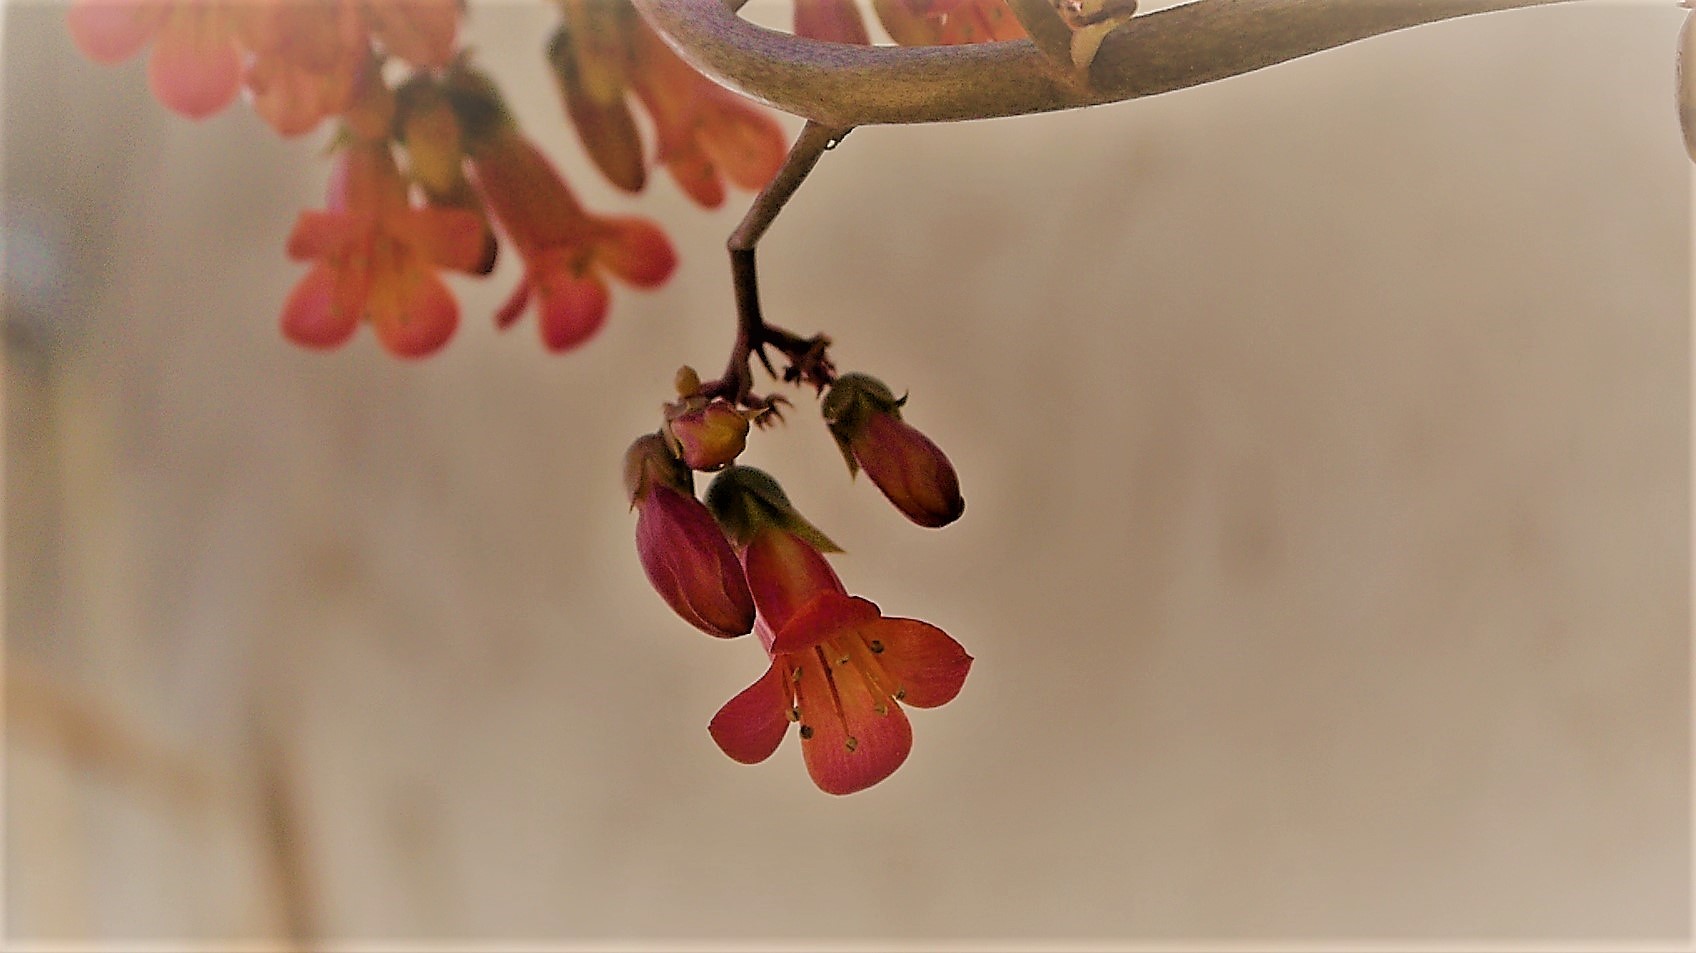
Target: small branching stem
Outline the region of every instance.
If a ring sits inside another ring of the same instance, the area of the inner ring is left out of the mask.
[[[790,365],[780,374],[786,381],[809,384],[822,389],[834,379],[834,371],[826,352],[830,340],[821,334],[808,338],[766,322],[761,308],[757,278],[756,245],[823,155],[848,133],[848,128],[833,128],[809,121],[804,127],[775,177],[757,196],[746,215],[728,239],[738,329],[723,376],[702,385],[701,392],[706,397],[722,397],[749,409],[773,411],[776,398],[754,394],[750,361],[756,357],[772,377],[780,376],[767,352],[768,346],[783,355]]]

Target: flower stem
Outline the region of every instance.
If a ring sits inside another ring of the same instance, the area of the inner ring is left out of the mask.
[[[778,398],[753,394],[750,361],[756,356],[769,374],[779,376],[766,350],[772,347],[790,362],[781,375],[785,381],[810,384],[822,390],[834,377],[834,369],[826,354],[830,341],[822,334],[808,338],[765,322],[759,299],[756,260],[756,245],[825,152],[846,136],[850,129],[829,127],[810,121],[804,127],[773,180],[758,194],[746,215],[728,239],[737,321],[734,343],[723,376],[702,385],[701,392],[706,397],[723,397],[749,409],[772,410]]]

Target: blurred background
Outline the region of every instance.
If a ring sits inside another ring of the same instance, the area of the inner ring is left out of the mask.
[[[950,451],[970,503],[964,520],[940,534],[909,527],[864,480],[850,482],[808,399],[749,451],[848,552],[835,564],[851,590],[948,629],[978,660],[958,701],[914,716],[914,756],[886,783],[842,800],[813,789],[793,741],[755,768],[726,760],[703,729],[715,709],[765,669],[757,643],[708,640],[670,614],[641,576],[617,471],[627,441],[654,426],[678,364],[717,369],[731,338],[730,287],[722,243],[748,199],[702,214],[661,174],[636,201],[599,181],[566,126],[539,51],[555,16],[547,4],[473,3],[470,41],[590,207],[661,218],[683,256],[675,280],[654,294],[620,289],[605,333],[580,353],[546,356],[532,320],[498,334],[487,319],[518,277],[510,253],[492,281],[459,283],[464,325],[440,357],[410,365],[384,355],[367,329],[337,353],[307,354],[279,336],[275,315],[302,269],[281,251],[298,210],[320,206],[324,134],[282,142],[239,106],[201,124],[170,117],[146,92],[142,61],[101,69],[75,54],[52,4],[4,9],[6,932],[11,941],[527,942],[862,941],[1673,939],[1690,931],[1690,175],[1672,102],[1675,4],[1565,6],[1434,24],[1191,91],[1081,112],[936,128],[863,128],[824,161],[761,248],[767,313],[781,325],[833,335],[837,361],[911,393],[908,418]],[[753,0],[755,18],[782,23],[783,9]]]

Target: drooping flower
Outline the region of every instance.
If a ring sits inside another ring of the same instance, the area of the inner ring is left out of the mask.
[[[633,509],[637,511],[636,541],[639,557],[650,583],[679,616],[710,635],[727,638],[747,634],[754,624],[754,607],[741,566],[719,526],[693,493],[691,472],[672,456],[664,440],[654,433],[636,440],[625,454],[625,485]]]
[[[233,100],[241,84],[241,4],[204,0],[76,0],[67,12],[67,25],[73,41],[84,54],[99,63],[112,64],[128,59],[150,43],[153,47],[148,64],[149,84],[157,100],[173,111],[196,120],[219,112]]]
[[[370,68],[371,52],[369,35],[358,5],[339,0],[284,0],[250,6],[248,38],[255,54],[243,77],[256,111],[279,135],[292,136],[308,133],[326,118],[340,114],[350,107],[358,90],[361,70]]]
[[[401,357],[419,357],[435,351],[450,337],[458,322],[458,305],[436,271],[439,266],[473,272],[483,253],[477,216],[460,210],[412,207],[387,141],[354,138],[336,157],[324,212],[303,211],[287,244],[288,254],[295,260],[316,260],[316,264],[293,290],[284,308],[281,325],[286,336],[300,345],[316,348],[334,348],[349,339],[361,318],[369,320],[384,346]]]
[[[792,723],[798,724],[804,762],[814,783],[827,794],[850,794],[876,784],[902,766],[912,747],[911,726],[901,706],[938,707],[956,697],[973,661],[959,644],[936,626],[914,619],[886,617],[870,600],[849,596],[812,537],[816,533],[795,515],[770,477],[742,466],[726,471],[708,492],[709,506],[738,543],[757,614],[754,627],[771,661],[765,674],[722,707],[708,725],[710,735],[727,755],[743,764],[763,761],[777,749]]]
[[[920,526],[938,528],[961,517],[965,505],[952,463],[934,442],[900,418],[905,398],[897,399],[885,384],[865,374],[844,374],[835,381],[820,410],[852,473],[863,468],[878,488],[909,519]]]
[[[558,0],[563,20],[547,47],[548,61],[568,115],[591,159],[611,184],[629,192],[639,192],[646,184],[646,164],[641,137],[627,101],[631,35],[638,14],[630,3],[605,0]]]
[[[609,304],[609,292],[600,272],[602,268],[630,284],[645,288],[662,284],[675,269],[676,255],[661,229],[646,218],[590,216],[580,205],[551,163],[520,131],[486,77],[458,67],[450,75],[448,93],[465,127],[465,146],[475,184],[490,211],[525,262],[525,275],[512,296],[496,315],[497,325],[507,327],[523,313],[533,296],[537,299],[542,340],[550,350],[565,351],[587,341],[603,325]]]
[[[741,189],[760,190],[776,175],[788,150],[784,134],[773,118],[752,103],[709,80],[677,56],[639,17],[631,22],[632,65],[630,78],[634,90],[653,119],[658,137],[658,161],[666,167],[683,191],[703,207],[715,208],[724,200],[726,179]]]

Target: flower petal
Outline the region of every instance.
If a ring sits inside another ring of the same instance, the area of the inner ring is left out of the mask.
[[[355,331],[359,317],[357,312],[336,306],[337,276],[333,269],[323,264],[311,269],[294,288],[284,306],[281,316],[281,329],[288,339],[301,346],[317,349],[329,349],[342,345]]]
[[[782,667],[774,663],[761,678],[731,699],[712,718],[708,726],[709,733],[724,753],[740,763],[753,764],[767,759],[780,744],[789,726],[788,714],[790,702]]]
[[[445,344],[457,327],[459,313],[457,303],[451,292],[436,274],[420,263],[413,262],[414,267],[387,273],[373,279],[368,308],[373,327],[384,346],[397,356],[411,358],[427,356]]]
[[[898,692],[899,700],[912,707],[927,708],[944,705],[959,693],[973,661],[960,644],[936,626],[917,620],[901,618],[883,618],[859,629],[859,635],[875,653],[885,672],[889,675],[890,689]]]
[[[828,639],[843,635],[849,630],[876,622],[880,619],[879,610],[875,604],[863,598],[830,591],[822,591],[793,613],[779,631],[771,646],[773,654],[800,653]]]
[[[697,132],[697,140],[703,153],[734,184],[743,189],[759,190],[775,177],[787,154],[788,146],[782,129],[771,116],[761,112],[749,102],[715,88],[713,92],[719,101],[704,117]]]
[[[488,236],[482,219],[475,212],[457,208],[427,207],[407,209],[394,214],[389,230],[407,237],[418,250],[421,257],[435,265],[470,273],[476,272],[485,257],[485,241]]]
[[[109,64],[120,62],[136,54],[158,30],[167,9],[157,3],[147,3],[136,0],[77,0],[66,13],[67,28],[74,43],[83,54],[100,63]]]
[[[868,683],[856,664],[829,666],[824,652],[814,649],[796,657],[802,672],[796,689],[802,724],[802,749],[808,771],[817,786],[826,793],[844,795],[868,788],[892,774],[905,760],[912,747],[911,727],[901,707]]]
[[[608,233],[595,243],[595,259],[624,281],[642,288],[654,287],[664,283],[674,271],[677,261],[676,253],[665,234],[658,226],[648,220],[637,218],[609,218],[602,221]]]
[[[338,212],[302,211],[287,242],[286,249],[288,256],[295,261],[340,257],[368,233],[372,223],[370,217]]]
[[[551,351],[565,351],[581,345],[594,335],[604,323],[610,302],[608,290],[598,277],[591,275],[577,276],[564,269],[556,269],[540,276],[537,289],[539,301],[539,326],[544,346]]]
[[[835,593],[846,599],[846,591],[823,555],[805,540],[794,534],[776,527],[764,527],[748,542],[742,553],[746,577],[758,611],[776,631],[784,631],[797,611],[823,592]]]
[[[189,3],[178,3],[159,31],[148,66],[150,84],[158,100],[173,111],[191,118],[204,118],[221,110],[234,99],[241,82],[241,65],[232,30],[223,10]]]
[[[532,296],[533,286],[528,276],[521,280],[507,300],[494,315],[494,321],[497,328],[503,330],[509,327],[521,317]]]
[[[371,31],[382,43],[387,52],[416,66],[433,67],[447,66],[453,55],[460,10],[460,0],[368,0],[365,9],[370,20]]]

